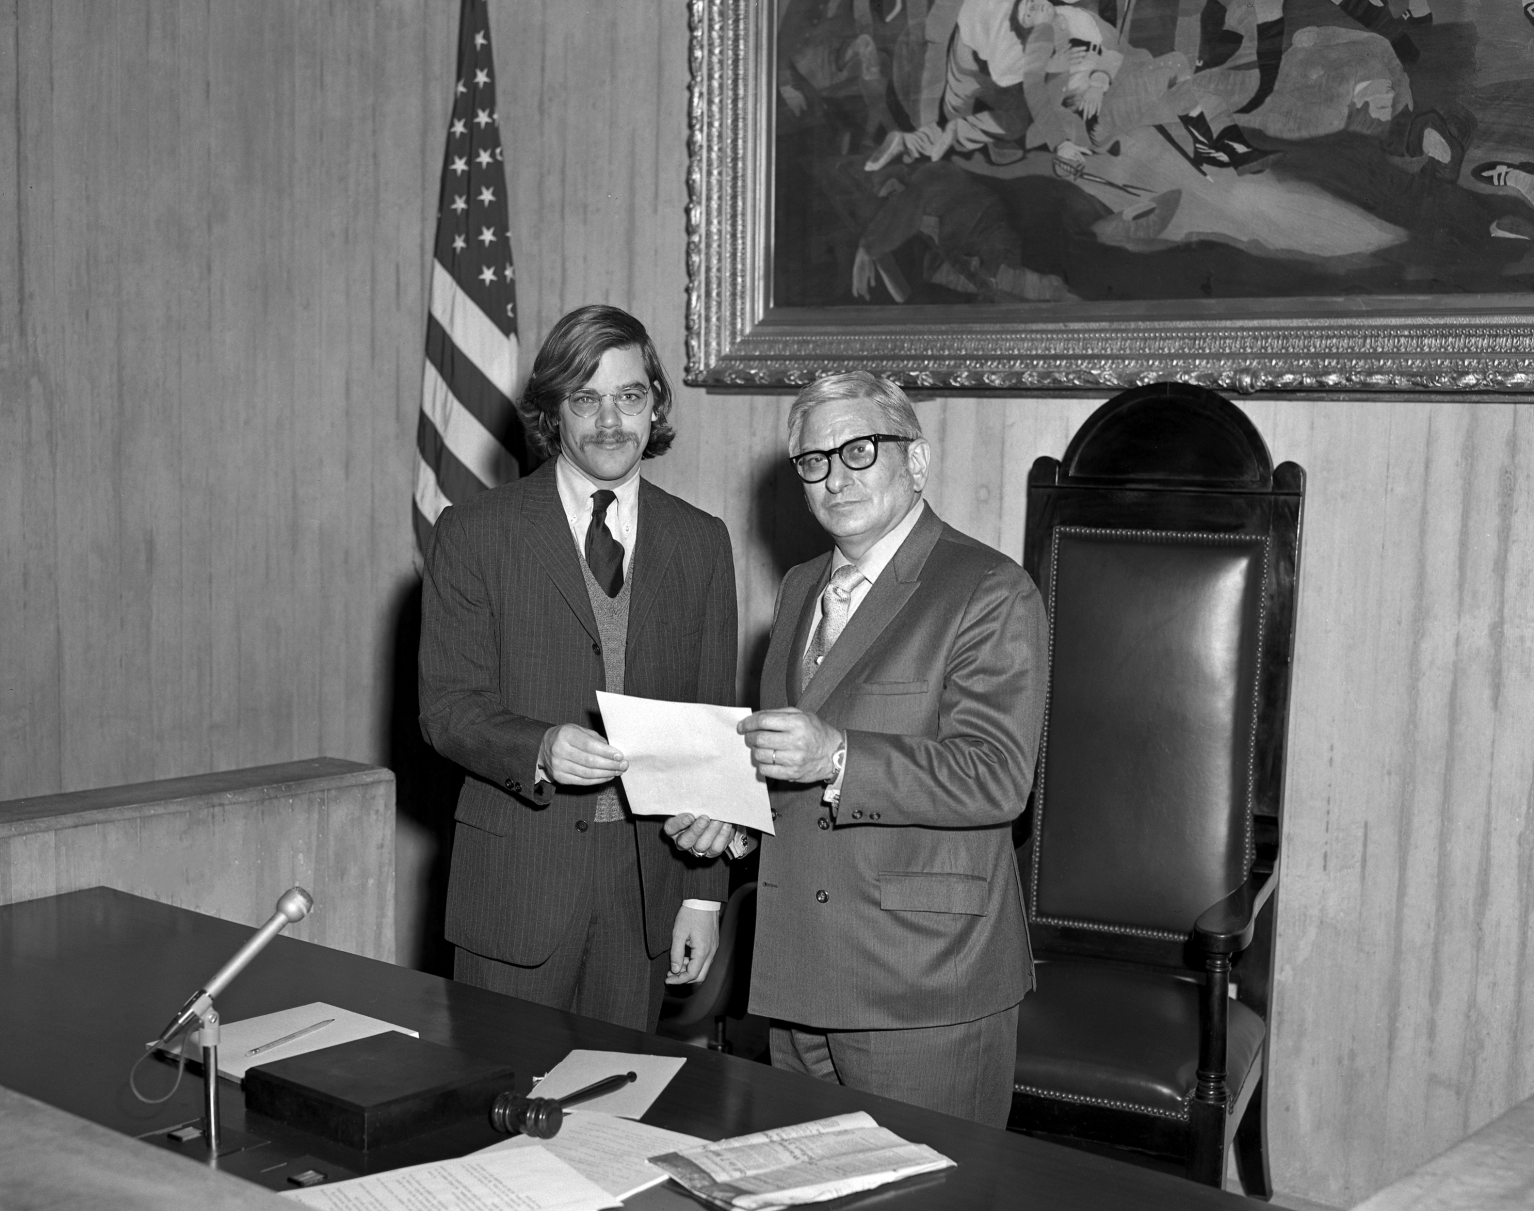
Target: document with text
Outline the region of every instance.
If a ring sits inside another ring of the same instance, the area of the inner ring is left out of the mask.
[[[647,1161],[648,1156],[693,1148],[706,1142],[702,1139],[599,1112],[574,1109],[566,1115],[558,1135],[546,1140],[520,1135],[490,1146],[479,1153],[542,1146],[620,1201],[668,1179],[668,1174]]]
[[[475,1154],[467,1157],[398,1169],[331,1184],[285,1192],[282,1196],[320,1211],[598,1211],[622,1206],[618,1200],[542,1147],[531,1147],[508,1151]]]
[[[908,1177],[953,1167],[956,1163],[925,1145],[909,1143],[879,1125],[864,1111],[725,1140],[697,1148],[651,1157],[651,1163],[666,1171],[692,1194],[715,1206],[733,1211],[760,1211],[828,1200],[875,1188]]]
[[[752,712],[747,708],[665,701],[596,691],[608,741],[623,753],[630,766],[621,777],[631,810],[636,814],[672,816],[684,811],[771,834],[774,830],[766,783],[758,777],[744,738],[735,731],[736,724]]]

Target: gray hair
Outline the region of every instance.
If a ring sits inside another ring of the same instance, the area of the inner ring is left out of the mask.
[[[876,405],[885,419],[886,430],[902,437],[921,438],[923,434],[919,420],[909,399],[898,384],[891,380],[865,371],[860,370],[829,375],[817,379],[801,390],[790,409],[787,424],[790,451],[794,448],[808,412],[818,405],[845,400],[866,400]]]

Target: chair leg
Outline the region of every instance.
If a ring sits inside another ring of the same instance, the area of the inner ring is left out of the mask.
[[[1273,1192],[1267,1153],[1264,1076],[1260,1078],[1237,1128],[1235,1136],[1236,1167],[1244,1192],[1248,1197],[1270,1200]]]

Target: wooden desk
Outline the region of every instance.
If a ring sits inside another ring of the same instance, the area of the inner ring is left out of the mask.
[[[958,1169],[854,1200],[890,1211],[1009,1211],[1020,1206],[1056,1209],[1242,1208],[1250,1201],[1185,1181],[659,1038],[536,1006],[370,959],[280,936],[219,998],[221,1014],[230,1021],[318,999],[418,1029],[423,1038],[514,1065],[520,1089],[576,1047],[686,1056],[687,1062],[645,1118],[647,1122],[709,1138],[720,1138],[863,1108],[904,1138],[928,1144],[957,1161]],[[100,888],[0,907],[0,1084],[129,1135],[144,1135],[198,1117],[200,1082],[188,1080],[167,1104],[155,1108],[135,1102],[127,1086],[127,1070],[172,1013],[251,933],[244,927],[115,891]],[[370,1168],[456,1154],[492,1141],[487,1125],[428,1137],[386,1158],[370,1155]],[[226,1125],[276,1139],[282,1126],[245,1114],[238,1089],[225,1083],[223,1097]],[[629,1201],[634,1208],[696,1205],[661,1186]],[[151,1061],[143,1066],[141,1085],[169,1088],[171,1069]],[[333,1163],[341,1154],[313,1140],[313,1155]]]

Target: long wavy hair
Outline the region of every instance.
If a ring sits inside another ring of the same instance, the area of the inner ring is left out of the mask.
[[[538,351],[519,408],[532,443],[547,458],[561,453],[560,410],[565,398],[585,385],[595,374],[606,351],[634,346],[640,350],[652,392],[652,423],[649,440],[641,456],[647,460],[668,451],[676,435],[668,419],[673,400],[670,384],[647,330],[639,320],[615,306],[596,304],[575,309],[556,322]]]

